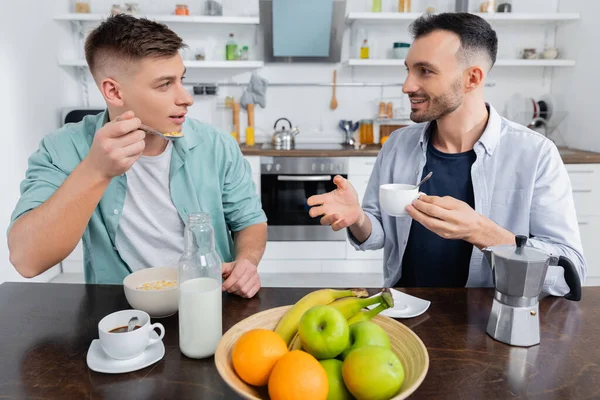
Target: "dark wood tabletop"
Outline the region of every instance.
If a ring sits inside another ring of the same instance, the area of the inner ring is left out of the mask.
[[[165,326],[166,356],[158,363],[139,371],[118,375],[101,374],[89,370],[86,364],[86,354],[91,341],[98,337],[97,324],[102,317],[114,311],[129,308],[121,286],[20,283],[3,283],[0,289],[0,398],[73,399],[238,399],[217,374],[213,359],[191,360],[182,355],[178,347],[178,321],[176,315],[159,321]],[[541,328],[541,344],[530,348],[511,347],[493,340],[485,331],[493,294],[492,289],[406,289],[407,293],[432,301],[429,311],[419,317],[400,320],[422,338],[430,357],[430,369],[422,385],[411,398],[418,399],[600,399],[600,288],[584,288],[582,301],[575,302],[553,297],[544,298],[540,304]],[[293,303],[313,289],[265,288],[251,301],[224,294],[223,305],[223,331],[242,319],[263,310]]]

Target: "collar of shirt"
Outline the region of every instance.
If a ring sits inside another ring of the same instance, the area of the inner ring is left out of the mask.
[[[484,131],[477,143],[481,145],[491,157],[500,137],[502,128],[502,119],[496,110],[488,103],[486,103],[489,113],[488,122]],[[423,126],[419,142],[423,153],[425,153],[427,149],[427,145],[429,141],[431,132],[431,126],[434,122],[429,122]]]

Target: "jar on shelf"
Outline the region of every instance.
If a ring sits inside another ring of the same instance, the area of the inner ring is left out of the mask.
[[[111,15],[116,15],[122,13],[121,5],[119,4],[113,4],[111,8]]]
[[[75,1],[74,4],[74,9],[75,13],[91,13],[90,1]]]
[[[368,40],[366,39],[364,39],[363,43],[360,49],[360,58],[363,59],[369,59],[369,49]]]
[[[485,13],[494,13],[496,10],[496,1],[494,0],[489,0],[482,3],[481,2],[480,8],[480,12]]]
[[[409,13],[411,12],[411,0],[399,0],[398,5],[398,12]]]
[[[373,124],[373,120],[369,119],[365,119],[360,121],[359,140],[361,144],[373,144],[374,142]]]
[[[139,14],[140,10],[138,3],[132,2],[130,3],[125,3],[126,12],[130,14]]]
[[[245,61],[249,60],[249,50],[248,46],[243,46],[240,52],[240,56],[239,59]]]
[[[372,0],[372,12],[381,12],[382,10],[382,0]]]
[[[222,16],[223,14],[223,9],[222,0],[207,0],[205,4],[206,14],[210,16]]]
[[[395,42],[393,46],[393,55],[395,59],[405,59],[408,53],[410,47],[410,43],[400,42]]]
[[[499,3],[496,10],[498,12],[504,13],[508,13],[512,12],[512,0],[499,0]]]
[[[205,60],[205,49],[203,48],[198,48],[195,54],[195,59],[199,61],[201,61]]]
[[[189,16],[190,14],[188,5],[184,4],[177,4],[175,10],[175,15],[184,16]]]

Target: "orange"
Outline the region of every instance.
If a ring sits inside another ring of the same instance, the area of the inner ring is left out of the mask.
[[[263,329],[253,329],[243,334],[237,341],[233,347],[232,352],[232,361],[234,369],[240,378],[245,382],[251,385],[260,386],[266,385],[272,370],[279,359],[288,353],[287,345],[280,335],[271,330]]]
[[[385,136],[380,139],[380,144],[382,145],[388,140],[389,136]]]
[[[268,388],[269,395],[272,400],[326,400],[328,395],[329,388],[328,383],[328,378],[324,367],[319,363],[315,357],[301,350],[294,350],[285,355],[278,361],[273,370],[269,379]]]

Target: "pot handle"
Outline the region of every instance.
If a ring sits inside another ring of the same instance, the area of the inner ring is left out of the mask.
[[[571,291],[564,296],[567,300],[576,301],[580,301],[582,293],[582,289],[580,279],[575,267],[571,260],[564,256],[560,256],[559,260],[557,265],[563,267],[565,280],[570,290]]]
[[[289,125],[289,129],[291,130],[292,129],[292,125],[289,119],[285,118],[280,118],[275,122],[274,127],[275,131],[277,131],[277,126],[278,122],[283,120],[287,121]]]

